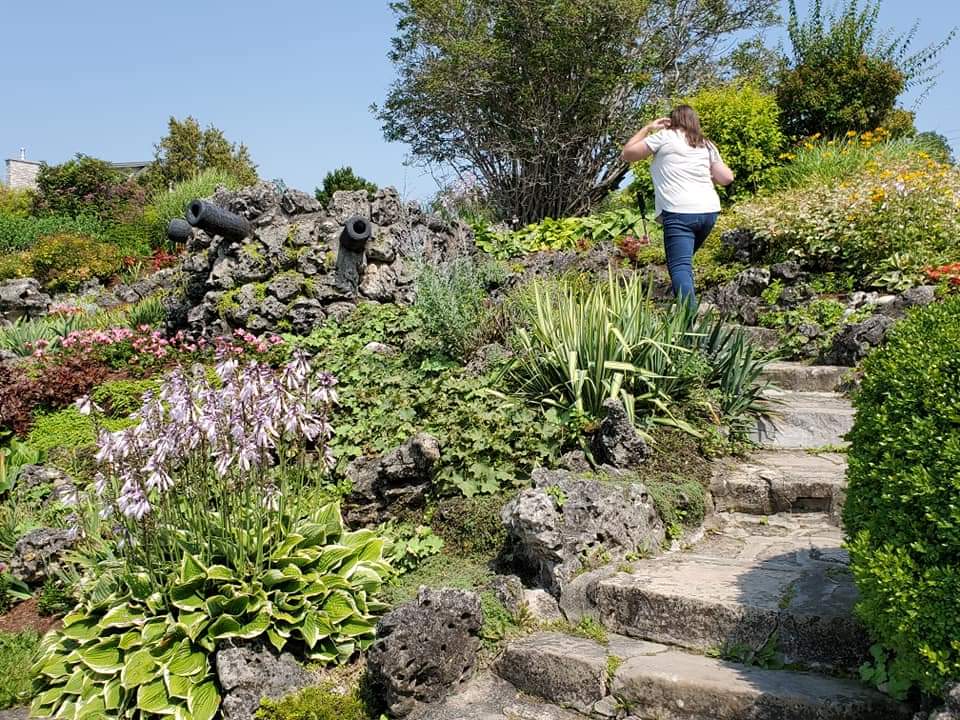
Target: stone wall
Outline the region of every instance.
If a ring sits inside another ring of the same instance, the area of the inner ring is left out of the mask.
[[[27,188],[34,189],[36,186],[36,177],[40,168],[40,163],[31,161],[14,159],[6,159],[6,181],[8,186],[12,188]]]
[[[292,332],[305,335],[328,317],[338,317],[350,311],[356,302],[409,303],[413,298],[414,276],[417,262],[436,263],[475,252],[471,228],[461,223],[449,223],[422,210],[416,203],[403,204],[394,188],[381,189],[371,201],[365,191],[338,191],[326,208],[311,195],[295,190],[278,191],[272,184],[263,183],[235,192],[217,190],[210,202],[247,219],[253,231],[243,240],[229,240],[194,228],[187,244],[188,254],[181,266],[181,289],[169,307],[168,330],[186,328],[194,334],[212,336],[243,328],[255,332]],[[368,220],[373,234],[360,252],[340,245],[346,220],[357,215]]]

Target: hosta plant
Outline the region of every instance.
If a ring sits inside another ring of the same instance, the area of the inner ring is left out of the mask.
[[[101,577],[86,589],[89,597],[64,619],[64,629],[46,638],[35,666],[33,713],[46,717],[98,717],[97,712],[135,719],[167,714],[185,720],[213,717],[221,701],[211,673],[209,656],[221,641],[263,638],[278,650],[293,649],[306,658],[323,663],[343,661],[373,642],[376,615],[386,607],[373,598],[391,571],[383,559],[383,541],[371,531],[344,532],[337,504],[326,504],[294,524],[288,534],[264,537],[267,570],[258,573],[252,566],[243,574],[222,564],[205,566],[197,557],[186,553],[164,588],[157,589],[148,572]]]
[[[235,358],[222,361],[212,376],[199,366],[190,372],[173,371],[153,397],[148,392],[131,428],[101,435],[96,489],[103,502],[100,526],[86,528],[90,570],[77,585],[80,603],[46,644],[36,667],[34,711],[45,716],[71,718],[112,716],[134,718],[168,715],[183,719],[212,717],[220,703],[210,675],[209,655],[224,641],[262,639],[278,650],[291,649],[306,658],[323,663],[343,661],[372,643],[376,615],[386,609],[375,597],[391,570],[384,558],[384,541],[371,531],[345,532],[336,503],[317,503],[330,460],[328,412],[336,397],[332,375],[316,372],[303,354],[278,371],[254,361],[241,367]],[[109,542],[94,543],[98,530]]]

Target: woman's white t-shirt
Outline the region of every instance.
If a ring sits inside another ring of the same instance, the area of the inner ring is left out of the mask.
[[[644,139],[653,154],[651,171],[655,192],[655,217],[659,217],[663,211],[678,213],[707,213],[720,211],[720,200],[713,183],[711,171],[712,164],[721,160],[719,153],[712,143],[707,142],[706,146],[697,148],[690,146],[684,133],[678,130],[664,129]]]

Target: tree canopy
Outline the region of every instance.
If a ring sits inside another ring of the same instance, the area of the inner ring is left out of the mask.
[[[496,215],[525,222],[586,212],[617,187],[629,169],[619,158],[621,144],[637,130],[658,100],[694,91],[703,79],[713,77],[721,42],[731,33],[771,23],[776,0],[516,0],[404,0],[391,4],[399,19],[390,56],[399,73],[383,105],[374,108],[388,140],[409,143],[415,162],[458,175],[468,173],[477,176]]]
[[[190,115],[181,121],[171,115],[168,125],[168,133],[155,147],[155,159],[147,173],[148,180],[151,184],[164,187],[192,178],[207,169],[222,170],[236,177],[242,185],[252,184],[257,181],[256,167],[251,160],[248,148],[242,143],[237,145],[227,140],[222,131],[212,125],[202,130],[198,121]]]

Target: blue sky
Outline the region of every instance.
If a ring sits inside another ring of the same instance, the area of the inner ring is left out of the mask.
[[[426,198],[435,190],[435,182],[419,168],[405,166],[406,146],[386,143],[368,105],[382,100],[395,73],[386,57],[395,22],[386,0],[289,0],[272,6],[247,0],[167,0],[161,4],[111,0],[37,0],[26,2],[7,1],[0,15],[6,72],[0,105],[0,157],[16,157],[20,147],[27,147],[27,158],[58,163],[79,152],[119,162],[152,158],[154,144],[164,133],[168,117],[191,115],[220,127],[231,140],[246,142],[263,178],[283,178],[290,185],[311,190],[329,169],[346,164],[378,184],[393,184],[409,197]],[[942,37],[951,26],[960,24],[960,4],[955,0],[884,0],[881,25],[905,30],[919,18],[918,47]],[[942,55],[943,76],[918,113],[918,128],[941,131],[960,149],[960,123],[955,96],[960,87],[960,39]],[[775,43],[783,30],[771,30],[768,38]]]

